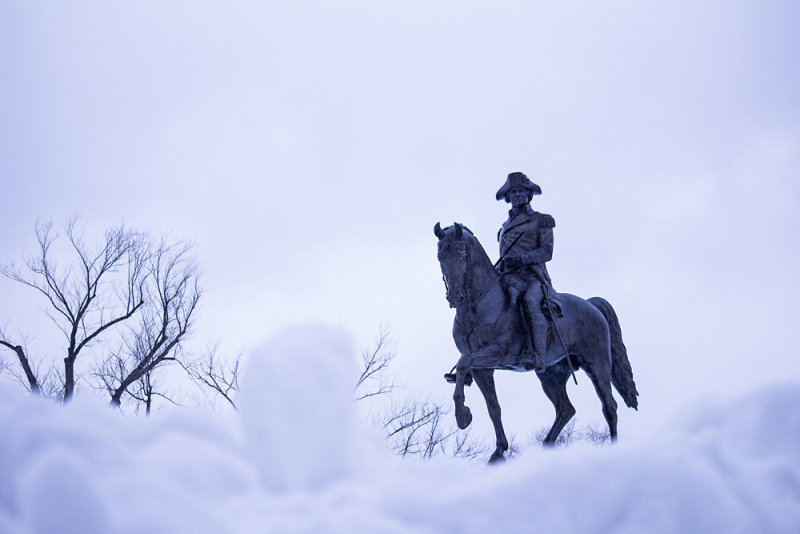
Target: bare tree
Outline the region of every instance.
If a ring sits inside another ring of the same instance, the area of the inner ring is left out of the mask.
[[[588,424],[583,427],[581,433],[581,439],[589,442],[595,445],[601,445],[610,442],[610,435],[608,427],[596,424]]]
[[[124,333],[122,347],[97,367],[95,373],[110,396],[112,405],[120,406],[124,394],[131,394],[134,399],[144,399],[147,404],[153,400],[152,373],[157,367],[179,360],[181,353],[182,343],[191,330],[195,313],[202,293],[199,286],[199,269],[192,253],[192,247],[186,243],[168,244],[163,240],[147,258],[143,287],[143,302],[137,322]],[[139,395],[133,395],[132,385],[141,384],[144,379],[144,387],[139,387]]]
[[[493,447],[476,442],[472,437],[469,429],[464,432],[460,432],[453,435],[452,444],[450,452],[451,456],[460,458],[473,459],[484,457],[492,451]],[[509,457],[509,451],[512,450],[510,446],[506,454]]]
[[[14,352],[21,368],[24,374],[24,377],[18,374],[16,371],[12,370],[12,366],[7,363],[3,360],[0,364],[0,371],[7,370],[25,387],[32,393],[39,395],[41,394],[41,388],[37,377],[37,373],[32,368],[30,360],[25,350],[22,345],[16,345],[9,342],[3,330],[0,330],[0,346],[6,347]]]
[[[146,415],[150,415],[153,407],[153,403],[156,398],[160,398],[174,405],[178,404],[171,395],[167,392],[166,387],[158,377],[156,367],[144,373],[139,379],[134,386],[129,387],[127,391],[131,398],[135,401],[137,409],[143,408]]]
[[[559,435],[555,445],[559,447],[566,447],[575,442],[580,441],[586,441],[595,445],[602,445],[610,440],[608,429],[595,424],[588,424],[578,427],[576,422],[573,418],[564,428]],[[533,436],[532,442],[541,445],[550,430],[546,427],[541,427]]]
[[[5,356],[4,351],[0,351],[0,375],[10,371],[10,366],[6,360]],[[12,348],[14,350],[8,343],[1,343],[4,338],[0,330],[0,347]]]
[[[451,413],[451,409],[446,409],[436,403],[429,400],[421,401],[413,400],[391,410],[387,416],[383,426],[387,433],[387,438],[393,450],[401,456],[416,455],[426,459],[441,454],[448,454],[451,438],[455,436],[457,431],[445,417]],[[468,448],[474,445],[461,445]]]
[[[191,379],[202,386],[206,390],[220,396],[227,401],[234,410],[238,410],[236,399],[239,389],[239,370],[242,353],[238,353],[232,362],[222,364],[217,356],[219,345],[218,343],[208,350],[202,358],[193,361],[183,366]]]
[[[31,357],[22,336],[13,339],[0,327],[0,369],[33,393],[68,401],[74,394],[79,377],[77,367],[80,356],[90,351],[96,356],[81,368],[91,370],[95,386],[109,394],[111,405],[120,406],[125,398],[139,410],[150,413],[157,398],[175,404],[179,394],[167,391],[164,378],[170,364],[177,363],[202,390],[221,396],[236,409],[240,354],[230,365],[218,358],[216,348],[195,360],[184,352],[184,343],[191,334],[201,295],[198,267],[191,244],[162,239],[156,243],[146,235],[118,226],[107,231],[100,247],[88,247],[75,220],[71,219],[58,233],[51,223],[36,223],[37,252],[25,260],[22,267],[12,264],[1,268],[0,272],[11,280],[32,288],[45,297],[45,312],[66,337],[63,373],[46,359]],[[102,351],[97,350],[102,340]]]
[[[44,296],[48,304],[47,314],[65,336],[67,344],[62,377],[63,385],[58,395],[67,403],[73,396],[76,384],[76,362],[85,349],[95,342],[109,329],[131,318],[144,305],[142,269],[146,252],[142,235],[128,230],[123,226],[115,227],[106,232],[103,244],[95,250],[84,244],[82,231],[77,226],[76,219],[72,219],[63,228],[72,259],[64,265],[56,260],[51,249],[61,236],[54,231],[52,223],[37,223],[36,230],[38,252],[24,261],[24,269],[13,265],[3,267],[0,272],[10,279],[32,288]],[[2,345],[16,353],[30,390],[37,393],[41,391],[34,367],[21,345],[13,343],[3,336]]]
[[[373,347],[362,352],[361,371],[355,387],[356,399],[362,402],[368,402],[372,406],[379,404],[377,422],[384,431],[390,447],[393,451],[402,456],[418,456],[426,459],[439,455],[471,459],[487,453],[489,448],[480,444],[473,439],[469,432],[458,432],[450,416],[452,410],[441,405],[430,399],[407,398],[403,400],[397,400],[399,389],[389,375],[395,355],[391,347],[391,338],[387,327],[382,327]]]
[[[387,377],[389,366],[395,355],[391,349],[391,338],[387,326],[382,326],[373,348],[362,353],[361,373],[354,388],[358,395],[356,400],[362,400],[366,398],[390,393],[395,387],[394,381]]]

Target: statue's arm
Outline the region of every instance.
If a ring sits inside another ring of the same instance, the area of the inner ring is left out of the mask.
[[[525,264],[530,264],[543,263],[551,260],[553,253],[553,246],[554,242],[553,235],[553,231],[551,227],[539,228],[539,247],[528,251],[523,254],[523,260]]]

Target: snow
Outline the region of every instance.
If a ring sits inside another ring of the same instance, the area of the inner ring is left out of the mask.
[[[244,371],[241,424],[246,437],[249,455],[255,464],[266,487],[276,490],[302,490],[326,484],[348,475],[353,453],[349,439],[353,432],[352,387],[355,370],[351,340],[342,330],[322,325],[309,325],[285,330],[255,352]]]
[[[241,412],[228,416],[184,408],[148,418],[125,418],[87,394],[63,409],[5,385],[0,390],[0,533],[34,534],[58,532],[102,533],[399,532],[407,533],[450,532],[800,532],[800,383],[778,383],[731,401],[682,406],[672,424],[650,438],[601,447],[580,444],[550,451],[531,448],[498,469],[454,459],[402,460],[388,453],[377,431],[356,419],[352,395],[354,352],[347,334],[335,327],[308,324],[284,331],[251,354],[243,373]],[[488,417],[476,404],[475,417]],[[645,403],[639,417],[648,417]]]

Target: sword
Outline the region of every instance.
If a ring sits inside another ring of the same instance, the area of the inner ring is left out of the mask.
[[[555,332],[567,360],[571,374],[576,385],[577,385],[577,380],[575,374],[575,370],[573,366],[559,329],[556,322],[556,317],[552,308],[549,296],[549,288],[547,284],[543,284],[544,288],[544,292],[545,302],[547,306]]]

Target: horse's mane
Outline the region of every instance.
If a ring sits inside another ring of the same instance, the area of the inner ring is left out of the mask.
[[[461,226],[464,231],[464,235],[468,244],[481,260],[482,261],[493,269],[494,265],[483,247],[475,235],[468,227],[461,225]]]

